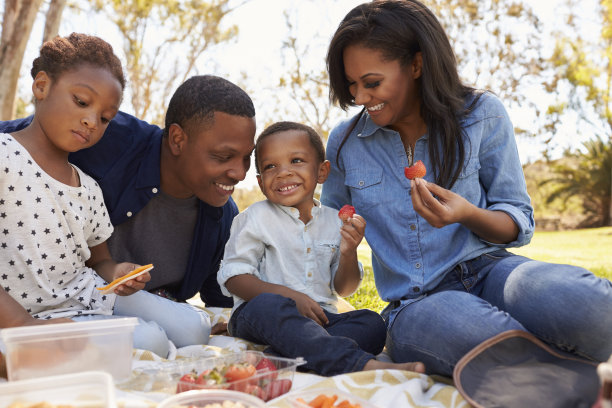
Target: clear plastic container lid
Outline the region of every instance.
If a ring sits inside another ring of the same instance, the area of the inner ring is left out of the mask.
[[[138,323],[138,319],[133,317],[128,317],[124,318],[118,318],[76,322],[60,323],[48,325],[39,325],[8,328],[0,330],[0,335],[5,343],[28,341],[33,341],[48,340],[56,338],[65,338],[73,336],[80,336],[96,334],[106,334],[118,329],[123,331],[127,329],[133,329]]]
[[[54,406],[64,406],[98,408],[116,408],[115,391],[111,375],[105,372],[97,371],[89,371],[80,373],[43,377],[32,379],[0,383],[0,408],[8,407],[14,404],[20,404],[23,408],[31,405],[45,403]]]

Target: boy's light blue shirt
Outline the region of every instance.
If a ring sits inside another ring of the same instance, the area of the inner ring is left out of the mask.
[[[331,172],[322,189],[322,203],[337,209],[346,204],[352,204],[367,223],[365,237],[372,249],[372,260],[377,289],[384,302],[398,300],[409,303],[436,287],[446,273],[459,263],[503,247],[514,247],[528,244],[534,232],[534,218],[518,153],[512,124],[502,103],[492,94],[486,93],[463,123],[468,142],[466,146],[466,157],[461,174],[451,190],[481,208],[505,212],[514,220],[519,229],[518,239],[504,246],[484,241],[461,224],[455,223],[438,229],[432,226],[413,209],[410,194],[410,181],[404,177],[404,169],[408,164],[404,148],[398,132],[378,126],[364,113],[343,146],[337,162],[338,148],[353,119],[342,122],[330,134],[327,147],[327,158],[331,163]],[[434,182],[431,162],[428,153],[429,134],[425,134],[416,142],[414,161],[422,160],[428,170],[425,180]]]
[[[309,296],[329,312],[336,313],[338,297],[333,287],[333,282],[340,259],[340,228],[342,223],[337,214],[337,210],[321,205],[317,199],[311,213],[312,219],[305,225],[299,218],[299,211],[295,208],[275,204],[267,200],[253,204],[234,218],[218,276],[218,281],[223,293],[228,296],[232,295],[225,286],[225,282],[231,277],[243,274],[252,274],[263,281],[285,286]],[[244,302],[240,297],[234,296],[234,310]]]

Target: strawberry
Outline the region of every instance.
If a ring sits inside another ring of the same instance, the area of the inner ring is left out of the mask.
[[[267,378],[272,380],[277,378],[278,372],[277,374],[277,369],[274,363],[270,359],[266,358],[262,358],[256,366],[257,374],[268,372],[271,373],[266,375],[262,376],[263,378]]]
[[[339,209],[338,216],[343,222],[344,223],[355,214],[355,209],[353,206],[346,204],[348,205],[344,205],[340,210]]]
[[[177,384],[177,387],[176,392],[179,393],[199,388],[196,385],[197,374],[193,372],[184,375],[180,378]]]
[[[409,167],[405,167],[404,174],[405,172],[405,177],[409,179],[409,180],[413,180],[415,178],[423,178],[426,174],[426,168],[422,161],[420,160],[413,164],[415,165]]]
[[[267,393],[267,397],[266,401],[276,398],[286,393],[291,389],[292,385],[292,381],[288,379],[277,379],[270,382],[266,388]]]

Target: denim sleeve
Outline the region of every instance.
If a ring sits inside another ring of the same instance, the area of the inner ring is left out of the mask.
[[[332,130],[329,136],[326,151],[326,159],[330,161],[331,168],[328,178],[322,185],[321,203],[332,208],[339,209],[346,204],[351,204],[351,199],[348,187],[345,184],[345,172],[341,165],[341,158],[337,157],[338,149],[347,129],[347,122],[344,122]]]
[[[482,127],[479,155],[480,166],[479,175],[480,181],[486,193],[486,209],[493,211],[502,211],[508,214],[515,222],[519,230],[517,240],[503,245],[486,242],[490,245],[502,247],[515,247],[528,244],[532,238],[535,226],[533,211],[530,201],[516,143],[513,126],[502,103],[495,97],[488,94],[483,102],[484,115],[481,125],[474,128]]]
[[[234,219],[232,225],[229,239],[225,247],[224,257],[221,263],[217,278],[219,284],[224,295],[228,296],[232,296],[225,286],[225,282],[232,277],[243,274],[251,274],[261,279],[258,268],[260,261],[264,255],[265,245],[259,238],[258,225],[247,210],[237,215]]]

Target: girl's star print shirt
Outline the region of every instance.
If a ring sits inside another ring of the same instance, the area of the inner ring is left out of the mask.
[[[112,314],[115,295],[102,295],[94,288],[105,285],[104,280],[93,270],[84,264],[90,256],[89,248],[106,241],[113,231],[100,188],[94,180],[78,169],[81,187],[68,186],[54,179],[42,170],[23,146],[8,134],[0,134],[0,285],[31,314],[38,318],[70,317],[83,314]]]

